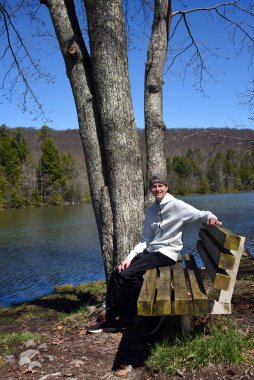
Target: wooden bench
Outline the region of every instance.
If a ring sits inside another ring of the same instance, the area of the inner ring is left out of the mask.
[[[164,267],[157,269],[148,270],[145,275],[137,306],[139,316],[181,316],[181,326],[183,336],[189,333],[194,329],[193,319],[195,315],[206,314],[231,314],[231,300],[242,253],[244,249],[244,244],[245,238],[237,235],[225,228],[220,226],[209,226],[203,225],[199,231],[199,239],[197,242],[197,249],[204,264],[206,270],[198,268],[193,255],[187,255],[183,261],[178,261],[173,267]],[[206,273],[210,276],[210,283],[207,283],[207,278]],[[211,292],[211,287],[219,290]]]

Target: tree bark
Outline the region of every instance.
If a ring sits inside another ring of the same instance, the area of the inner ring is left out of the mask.
[[[127,61],[124,22],[121,1],[85,1],[89,27],[90,50],[92,55],[90,59],[77,19],[73,0],[44,0],[42,2],[48,7],[65,63],[68,77],[70,81],[77,110],[80,131],[86,162],[93,207],[98,228],[105,270],[107,279],[116,264],[130,252],[140,235],[141,223],[143,219],[143,186],[140,153],[137,134],[131,100]]]
[[[165,124],[163,120],[162,88],[163,86],[163,72],[168,46],[168,39],[172,13],[172,9],[171,0],[155,0],[154,17],[150,42],[147,54],[147,58],[145,76],[145,97],[144,101],[145,105],[145,128],[146,140],[147,162],[147,173],[149,178],[154,173],[159,171],[166,174],[166,163],[164,151],[164,146]]]
[[[143,218],[143,183],[141,165],[141,157],[138,137],[132,104],[128,68],[125,25],[121,0],[103,1],[84,0],[87,15],[92,66],[96,97],[103,136],[105,154],[107,166],[109,192],[110,196],[113,218],[115,245],[115,250],[122,259],[130,250],[140,237],[140,228]]]

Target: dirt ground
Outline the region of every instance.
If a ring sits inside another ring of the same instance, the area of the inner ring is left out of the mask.
[[[19,343],[8,353],[13,355],[11,363],[6,363],[6,355],[2,349],[0,353],[0,379],[13,380],[34,380],[61,379],[82,380],[117,379],[126,373],[125,377],[131,380],[148,380],[185,379],[189,380],[198,379],[233,379],[237,380],[254,379],[254,368],[252,364],[235,367],[221,367],[205,368],[189,374],[180,370],[176,376],[170,377],[149,371],[144,364],[152,344],[161,337],[159,332],[150,337],[148,333],[157,321],[153,320],[143,323],[141,327],[134,330],[128,329],[119,333],[86,334],[86,327],[94,323],[100,310],[94,307],[90,307],[90,315],[84,319],[84,313],[73,313],[61,321],[53,314],[47,313],[35,316],[23,311],[16,310],[14,314],[8,314],[7,310],[1,320],[0,332],[29,332],[41,335],[39,342],[26,347]],[[234,319],[245,332],[254,333],[254,260],[245,258],[242,261],[233,298],[233,314],[229,317]],[[40,363],[41,367],[36,366],[29,370],[27,365],[19,366],[20,354],[29,349],[37,351],[32,360]],[[18,324],[14,323],[13,319],[18,319]],[[118,371],[124,367],[124,372]],[[170,318],[166,323],[171,323]]]

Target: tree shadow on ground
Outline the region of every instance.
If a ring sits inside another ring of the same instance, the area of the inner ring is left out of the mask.
[[[160,323],[160,317],[146,317],[140,319],[138,326],[132,329],[128,329],[124,330],[123,334],[112,368],[113,371],[117,371],[122,368],[130,365],[134,368],[136,368],[144,366],[152,347],[156,344],[164,340],[173,343],[180,334],[180,318],[176,317],[170,317],[166,318],[163,324],[156,331],[156,326]],[[155,333],[152,333],[155,329]]]
[[[30,302],[30,304],[36,305],[36,306],[54,310],[58,312],[68,313],[66,314],[77,312],[81,308],[85,306],[98,306],[103,302],[95,296],[90,292],[83,293],[77,295],[72,292],[68,292],[63,293],[65,294],[55,293],[47,297],[44,297]]]

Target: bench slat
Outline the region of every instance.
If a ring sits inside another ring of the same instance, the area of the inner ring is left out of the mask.
[[[199,232],[199,236],[203,243],[205,247],[210,253],[214,261],[217,265],[220,268],[230,270],[234,267],[235,259],[235,258],[234,254],[219,245],[217,245],[216,240],[211,236],[207,230],[208,229],[201,228]]]
[[[206,268],[215,288],[220,289],[227,290],[229,286],[230,282],[230,278],[227,273],[224,269],[218,268],[212,259],[209,253],[204,246],[201,240],[200,239],[197,243],[197,249]]]
[[[192,309],[190,300],[189,299],[188,290],[185,277],[184,270],[181,263],[177,262],[174,267],[173,273],[174,293],[174,314],[179,315],[183,315],[190,314]]]
[[[151,269],[146,271],[145,277],[142,286],[137,305],[138,313],[138,315],[149,316],[153,315],[153,310],[154,298],[156,290],[157,284],[157,269]]]
[[[239,236],[235,234],[229,230],[227,228],[216,225],[216,226],[203,225],[203,228],[207,229],[208,232],[218,241],[221,246],[229,250],[238,250],[240,246],[241,240],[241,236]]]
[[[161,268],[160,269],[160,275],[157,286],[157,294],[155,304],[154,302],[153,314],[157,316],[162,315],[167,315],[171,314],[172,310],[171,303],[171,267],[163,267]]]
[[[193,314],[205,314],[209,313],[210,309],[209,302],[203,283],[202,279],[200,275],[199,270],[196,265],[193,255],[186,255],[185,257],[186,267],[188,274],[192,295],[193,303]]]

